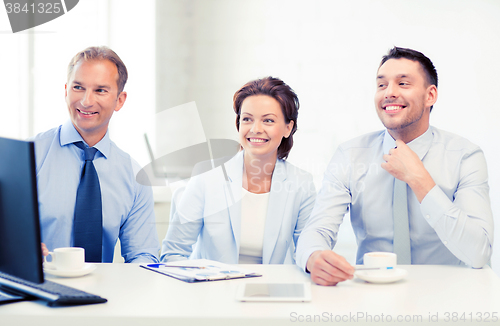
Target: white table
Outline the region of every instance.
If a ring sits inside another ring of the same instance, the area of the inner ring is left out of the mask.
[[[401,266],[409,272],[406,280],[391,284],[370,284],[358,279],[345,282],[333,287],[312,286],[312,303],[259,303],[239,302],[234,299],[238,285],[247,282],[310,282],[310,278],[297,267],[290,265],[247,265],[246,267],[262,273],[264,277],[189,284],[144,269],[135,264],[100,264],[92,274],[79,278],[48,278],[60,283],[103,296],[110,301],[104,304],[70,307],[50,308],[42,301],[16,303],[0,306],[0,325],[83,325],[87,326],[112,325],[260,325],[298,325],[310,320],[326,325],[339,323],[357,325],[370,324],[385,325],[389,323],[400,325],[395,321],[402,318],[404,325],[461,325],[466,324],[495,325],[494,320],[500,318],[500,280],[490,268],[477,270],[450,266]],[[458,322],[452,323],[454,316]],[[445,322],[448,316],[451,322]],[[460,320],[463,316],[467,321]]]

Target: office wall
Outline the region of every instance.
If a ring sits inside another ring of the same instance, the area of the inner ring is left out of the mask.
[[[432,125],[464,136],[483,148],[489,165],[492,206],[495,217],[500,215],[500,174],[497,167],[500,163],[499,146],[500,105],[497,99],[500,87],[500,2],[493,0],[466,1],[462,0],[421,1],[379,0],[332,1],[328,0],[305,1],[295,0],[278,1],[216,0],[158,0],[156,14],[157,112],[164,112],[172,107],[195,101],[203,127],[194,124],[190,131],[198,134],[201,127],[207,138],[222,138],[237,139],[232,108],[232,96],[239,87],[249,80],[269,75],[280,77],[297,91],[301,102],[296,141],[288,161],[312,173],[319,188],[325,167],[339,144],[353,137],[382,128],[374,109],[375,74],[381,57],[394,45],[416,49],[431,57],[440,76],[439,98],[431,115]],[[177,130],[170,132],[156,125],[158,136],[157,150],[165,152],[173,151],[180,136],[189,143],[190,133],[180,135]],[[353,262],[356,245],[348,224],[341,229],[337,250]],[[494,244],[493,268],[500,275],[500,245]]]

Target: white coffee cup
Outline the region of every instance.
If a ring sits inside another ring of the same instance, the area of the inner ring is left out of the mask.
[[[396,269],[397,263],[397,256],[395,253],[387,252],[370,252],[364,254],[363,258],[364,262],[364,266],[369,267],[389,267],[388,271]]]
[[[57,248],[52,252],[48,252],[52,259],[49,263],[45,257],[45,261],[49,268],[54,268],[58,270],[78,270],[84,268],[85,260],[85,253],[84,248],[74,247],[65,247],[61,248]]]

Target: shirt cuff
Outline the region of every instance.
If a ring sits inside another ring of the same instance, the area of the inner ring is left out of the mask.
[[[150,254],[145,253],[135,257],[135,258],[127,262],[128,263],[139,263],[144,264],[155,263],[159,263],[158,259],[154,256]]]
[[[179,261],[188,260],[188,258],[187,256],[175,255],[171,255],[163,254],[165,255],[161,256],[160,260],[162,263],[173,262]]]
[[[438,185],[435,185],[427,194],[422,201],[420,205],[421,212],[431,227],[435,227],[438,222],[445,214],[449,210],[453,207],[453,203],[441,189]]]
[[[317,246],[315,247],[311,247],[306,250],[305,249],[300,257],[300,261],[297,261],[298,265],[304,272],[309,273],[309,272],[307,269],[307,263],[311,255],[316,251],[330,250],[323,247]]]

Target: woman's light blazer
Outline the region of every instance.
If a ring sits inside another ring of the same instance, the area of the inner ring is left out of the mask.
[[[208,259],[231,264],[238,264],[241,229],[241,207],[243,164],[244,151],[241,151],[223,165],[191,178],[178,201],[172,201],[171,218],[167,234],[162,244],[161,260],[165,262],[186,259]],[[283,160],[278,159],[273,173],[264,233],[263,254],[262,260],[264,264],[295,263],[295,247],[297,240],[307,221],[313,208],[316,192],[311,175]]]

